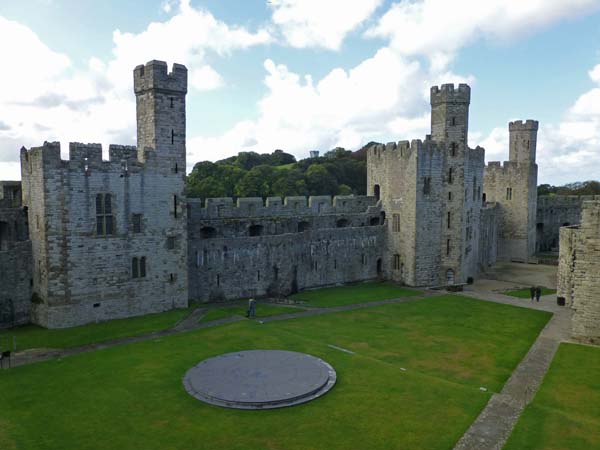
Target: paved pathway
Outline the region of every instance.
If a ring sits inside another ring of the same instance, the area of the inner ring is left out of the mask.
[[[527,354],[512,374],[500,393],[493,395],[484,409],[455,446],[453,450],[499,450],[504,446],[524,408],[530,403],[538,389],[548,369],[556,351],[561,341],[568,340],[570,333],[570,325],[571,309],[557,306],[554,295],[542,297],[540,303],[519,299],[515,299],[494,293],[472,291],[464,294],[485,300],[553,312],[553,316],[541,333]]]
[[[245,320],[245,318],[238,316],[233,316],[206,322],[198,322],[203,314],[210,309],[237,305],[238,302],[207,305],[197,308],[187,317],[179,322],[172,328],[140,335],[115,339],[71,348],[61,349],[26,350],[13,355],[11,362],[13,367],[89,352],[126,344],[135,343],[198,329],[202,329]],[[360,309],[393,303],[399,303],[420,300],[429,297],[443,294],[443,292],[425,291],[420,295],[377,301],[326,308],[302,307],[306,310],[281,315],[258,318],[262,323],[311,316],[333,313],[343,311]],[[300,305],[293,305],[277,304],[283,306],[302,306]]]

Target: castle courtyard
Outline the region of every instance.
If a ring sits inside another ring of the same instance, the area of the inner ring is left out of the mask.
[[[0,444],[3,449],[106,448],[182,449],[193,448],[271,448],[275,449],[420,448],[435,449],[488,448],[509,438],[505,448],[559,449],[596,448],[600,443],[595,412],[600,405],[600,394],[593,380],[598,377],[597,348],[562,344],[537,397],[532,395],[541,383],[555,351],[566,335],[563,320],[570,310],[556,306],[555,295],[542,297],[540,304],[505,295],[506,290],[527,286],[532,278],[517,281],[479,280],[459,295],[429,290],[411,290],[384,283],[370,283],[298,293],[285,304],[258,303],[256,320],[243,318],[240,303],[193,306],[160,320],[161,314],[110,322],[139,335],[114,339],[115,328],[103,336],[101,330],[86,334],[85,328],[103,327],[103,323],[62,330],[49,330],[26,326],[16,341],[32,348],[13,356],[13,369],[0,371],[2,398]],[[275,410],[253,411],[233,410],[202,403],[188,394],[181,381],[189,368],[208,358],[227,353],[255,349],[272,349],[306,353],[329,362],[337,373],[337,383],[329,393],[306,404]],[[549,266],[516,264],[498,268],[493,273],[532,272],[540,281],[556,270]],[[575,374],[582,382],[564,386],[565,368],[573,360],[579,365]],[[45,342],[51,342],[56,332],[63,333],[60,350],[34,350]],[[579,433],[563,434],[554,428],[564,416]],[[153,324],[126,326],[127,321],[151,320]],[[43,333],[28,345],[26,333]],[[0,333],[3,343],[11,338],[10,330]],[[318,307],[318,297],[327,299]]]

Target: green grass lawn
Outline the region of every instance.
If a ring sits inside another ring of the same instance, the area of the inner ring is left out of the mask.
[[[522,288],[524,289],[512,290],[504,292],[504,294],[510,296],[520,298],[530,299],[531,297],[530,292],[530,288]],[[556,289],[550,289],[545,287],[541,287],[541,296],[553,294],[557,293]]]
[[[571,344],[561,344],[539,391],[532,402],[524,411],[506,445],[504,450],[583,450],[600,449],[600,348]]]
[[[66,348],[104,341],[124,337],[133,336],[169,328],[173,326],[180,320],[187,316],[196,305],[186,309],[178,309],[156,314],[124,319],[114,320],[65,329],[47,329],[34,325],[27,325],[4,330],[0,330],[0,349],[9,348],[13,351],[13,336],[16,340],[17,351],[34,348]]]
[[[306,302],[307,305],[318,307],[328,307],[388,299],[416,295],[421,294],[417,290],[401,287],[395,284],[382,282],[368,282],[365,283],[328,288],[313,290],[307,290],[291,296],[293,300]]]
[[[236,316],[245,317],[248,307],[248,301],[245,300],[234,306],[210,309],[201,317],[200,322],[205,322],[229,317]],[[303,308],[282,306],[277,305],[265,304],[258,302],[256,305],[256,318],[266,317],[303,311]]]
[[[448,295],[411,302],[260,324],[256,321],[242,321],[21,367],[0,372],[0,446],[3,450],[24,449],[32,450],[73,449],[92,450],[121,448],[130,450],[247,449],[293,450],[316,449],[450,449],[488,402],[492,390],[498,390],[524,355],[550,316],[546,313]],[[181,382],[186,371],[200,361],[222,353],[255,348],[300,351],[325,359],[337,370],[338,382],[331,392],[316,400],[296,407],[259,411],[233,410],[207,405],[186,394]],[[353,350],[355,355],[330,348],[328,343]],[[481,392],[479,386],[487,386],[491,391]]]

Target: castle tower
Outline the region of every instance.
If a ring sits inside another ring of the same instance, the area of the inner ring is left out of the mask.
[[[509,122],[509,161],[505,161],[503,165],[498,162],[490,162],[485,171],[485,178],[484,191],[487,201],[500,203],[502,214],[498,250],[498,258],[502,260],[512,260],[526,262],[534,255],[536,248],[537,173],[536,154],[538,122],[533,120]]]
[[[465,84],[459,84],[458,89],[455,89],[453,84],[445,84],[440,87],[435,86],[431,88],[430,94],[431,112],[431,131],[432,139],[439,142],[446,141],[466,145],[467,141],[470,97],[470,87]]]
[[[138,160],[145,161],[145,150],[152,149],[157,153],[157,157],[163,160],[162,164],[167,163],[174,173],[185,173],[186,155],[186,129],[185,98],[187,91],[187,70],[185,66],[174,63],[172,72],[168,73],[168,68],[166,62],[153,60],[143,65],[137,66],[134,71],[134,89],[136,97]]]
[[[41,147],[21,150],[21,164],[24,204],[28,209],[33,260],[33,290],[32,321],[48,328],[68,327],[98,321],[154,313],[188,305],[187,230],[185,189],[185,102],[187,71],[185,67],[175,64],[170,74],[164,62],[152,61],[134,69],[134,85],[137,101],[138,147],[109,145],[109,160],[102,160],[102,147],[98,144],[70,143],[68,160],[61,160],[60,143],[46,143]]]
[[[520,163],[524,163],[535,164],[536,158],[537,135],[538,127],[538,121],[528,120],[524,122],[521,121],[509,122],[509,160]]]

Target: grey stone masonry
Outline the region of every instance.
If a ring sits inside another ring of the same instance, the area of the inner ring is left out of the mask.
[[[21,182],[0,182],[0,328],[20,325],[29,322],[31,301],[32,263],[31,242],[28,235],[27,215],[21,204]]]
[[[485,167],[484,184],[483,191],[487,200],[498,203],[501,211],[499,232],[498,259],[528,262],[536,252],[536,215],[537,193],[537,164],[535,163],[538,123],[535,120],[509,122],[510,145],[509,152],[509,161],[505,161],[502,165],[498,162],[491,162]]]
[[[384,260],[394,262],[386,273],[393,280],[416,286],[447,285],[463,283],[477,275],[480,265],[480,245],[484,151],[481,147],[470,149],[467,142],[470,87],[462,83],[457,87],[448,84],[431,88],[431,134],[424,140],[403,141],[371,147],[367,154],[367,193],[380,199],[387,218],[387,254]],[[487,223],[486,233],[495,240],[495,230]],[[485,251],[486,258],[497,253]]]
[[[600,200],[600,195],[595,196],[591,195],[576,196],[572,195],[567,196],[559,195],[541,196],[537,198],[536,250],[540,252],[551,251],[558,249],[559,243],[559,231],[561,227],[580,224],[581,222],[581,215],[583,202],[591,200]]]
[[[337,196],[332,201],[329,196],[309,197],[268,198],[265,205],[262,198],[240,198],[234,206],[232,198],[206,199],[205,204],[195,199],[188,202],[189,222],[188,226],[189,246],[189,292],[191,298],[203,301],[217,301],[242,297],[287,295],[303,289],[371,279],[382,278],[385,264],[382,258],[385,245],[385,216],[372,197]]]
[[[573,309],[572,326],[572,334],[574,339],[596,344],[600,343],[600,200],[583,202],[582,221],[580,226],[564,227],[560,229],[560,246],[558,280],[558,296],[565,298],[567,304]]]
[[[33,246],[33,289],[40,302],[33,305],[32,321],[49,328],[68,327],[95,321],[145,314],[186,306],[188,301],[187,258],[187,224],[184,192],[185,162],[185,94],[186,68],[175,64],[172,74],[168,74],[166,64],[153,61],[142,68],[138,66],[135,71],[134,84],[137,98],[138,139],[141,146],[135,147],[110,145],[109,160],[103,162],[101,145],[70,143],[69,160],[61,160],[59,143],[46,143],[41,147],[21,151],[24,203],[27,207]]]

